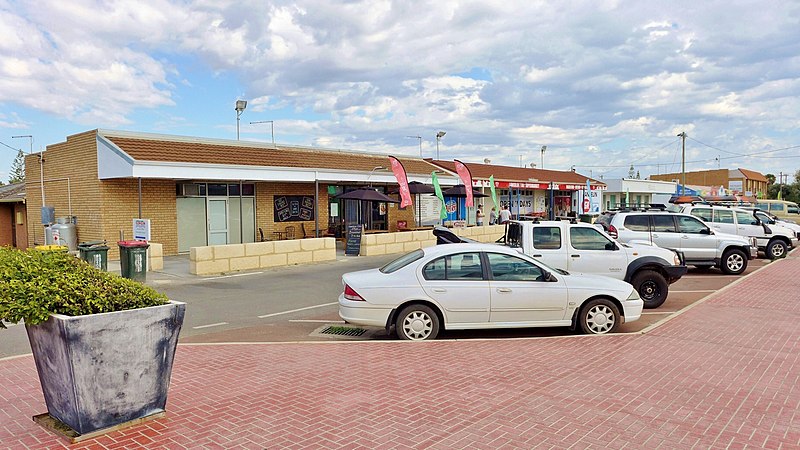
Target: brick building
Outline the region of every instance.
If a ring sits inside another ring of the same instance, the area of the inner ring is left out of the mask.
[[[26,224],[28,222],[27,217],[25,198],[25,183],[15,183],[10,185],[0,186],[0,246],[11,246],[19,248],[28,248],[28,236]]]
[[[759,192],[766,195],[768,183],[767,178],[760,172],[739,168],[737,169],[720,169],[690,172],[686,172],[686,185],[693,185],[715,187],[722,186],[736,194],[748,197],[756,197]],[[649,176],[650,180],[673,181],[679,184],[683,181],[683,175],[680,173],[672,173],[653,175]]]
[[[291,227],[296,237],[332,234],[340,236],[346,223],[364,223],[369,228],[395,231],[399,222],[414,223],[414,207],[401,208],[393,203],[370,204],[356,200],[334,199],[336,195],[368,184],[386,193],[397,184],[386,155],[285,146],[260,143],[102,130],[93,130],[70,136],[63,142],[47,146],[46,151],[26,157],[27,219],[30,245],[43,244],[45,227],[41,224],[42,185],[46,205],[54,207],[56,217],[75,216],[79,241],[104,240],[115,243],[122,233],[128,239],[132,237],[132,223],[135,218],[151,219],[151,241],[163,244],[164,255],[188,251],[190,247],[226,243],[237,243],[285,237]],[[430,182],[431,172],[441,169],[419,158],[402,157],[409,181]],[[458,180],[454,174],[442,173],[439,178],[443,186],[454,186]],[[109,257],[118,259],[118,249],[112,244]]]

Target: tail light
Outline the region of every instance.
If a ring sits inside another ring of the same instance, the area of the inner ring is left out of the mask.
[[[618,238],[618,231],[613,225],[609,225],[608,230],[608,234],[612,237],[616,239]]]
[[[348,285],[345,285],[344,292],[344,297],[349,300],[354,301],[366,301],[359,294]]]

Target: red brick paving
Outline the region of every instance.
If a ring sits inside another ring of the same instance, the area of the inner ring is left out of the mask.
[[[800,448],[800,259],[792,257],[775,263],[644,335],[576,336],[541,339],[470,340],[413,343],[386,341],[371,342],[178,346],[167,417],[72,446],[33,423],[31,416],[46,411],[31,356],[0,361],[0,448],[187,448],[388,449],[637,448],[660,449],[699,448]]]

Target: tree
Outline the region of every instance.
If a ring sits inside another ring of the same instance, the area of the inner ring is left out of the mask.
[[[769,173],[765,175],[765,177],[768,182],[768,186],[771,185],[775,184],[776,178],[777,177],[773,174]]]
[[[24,159],[25,155],[20,148],[17,155],[12,164],[11,170],[9,174],[9,183],[25,182],[25,164]]]

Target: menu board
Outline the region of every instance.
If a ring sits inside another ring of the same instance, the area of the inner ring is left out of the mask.
[[[347,228],[347,237],[345,251],[345,255],[358,256],[360,252],[360,248],[363,228],[361,224],[350,224]]]
[[[308,221],[313,220],[314,216],[314,196],[274,196],[274,222]]]

